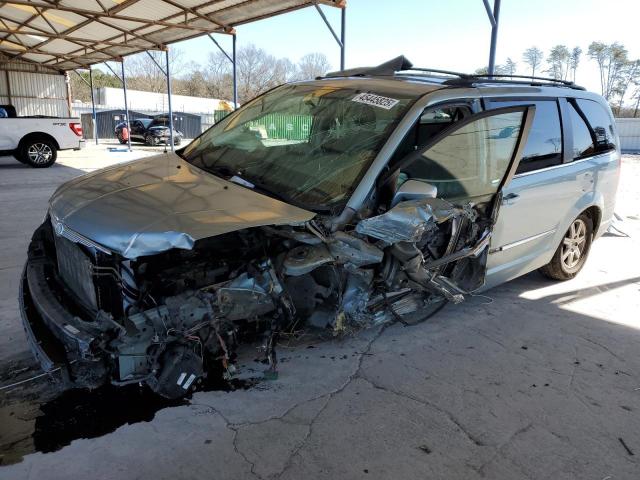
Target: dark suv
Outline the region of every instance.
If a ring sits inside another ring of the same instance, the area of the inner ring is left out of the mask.
[[[130,122],[130,133],[131,141],[137,141],[146,143],[147,145],[154,146],[162,143],[169,144],[170,141],[168,121],[168,117],[158,117],[151,119],[147,118],[135,119]],[[121,122],[116,125],[115,130],[116,138],[123,144],[128,142],[123,135],[123,130],[126,126],[126,122]],[[174,128],[173,134],[174,140],[174,145],[180,145],[183,137],[182,133]]]

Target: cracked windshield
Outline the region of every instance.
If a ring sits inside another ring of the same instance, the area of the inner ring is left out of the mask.
[[[327,209],[345,202],[393,129],[415,98],[405,93],[379,91],[365,92],[352,88],[298,84],[280,87],[252,101],[236,113],[230,115],[193,142],[182,154],[187,161],[200,168],[245,186],[303,207],[318,209]]]

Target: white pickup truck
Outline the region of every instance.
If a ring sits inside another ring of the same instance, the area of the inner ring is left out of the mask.
[[[0,105],[0,155],[12,155],[21,162],[36,168],[45,168],[55,164],[58,150],[73,149],[77,150],[83,148],[85,144],[81,124],[79,118],[27,117],[17,117],[15,109],[12,105]]]

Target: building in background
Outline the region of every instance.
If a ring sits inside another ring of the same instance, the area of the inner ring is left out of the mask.
[[[187,138],[193,138],[222,118],[233,109],[233,103],[225,100],[172,94],[172,108],[177,129],[181,131]],[[123,90],[119,88],[104,87],[95,89],[98,138],[115,138],[114,128],[117,123],[125,120],[124,101]],[[128,96],[130,120],[138,118],[152,118],[159,115],[168,113],[168,94],[133,90],[128,90]],[[81,116],[85,138],[93,138],[92,113],[92,107],[90,103],[74,101],[72,105],[74,114]]]

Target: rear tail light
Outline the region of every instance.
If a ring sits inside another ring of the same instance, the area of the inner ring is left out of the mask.
[[[80,137],[82,137],[83,133],[82,127],[80,123],[71,123],[69,124],[71,131],[72,129],[73,133]]]

